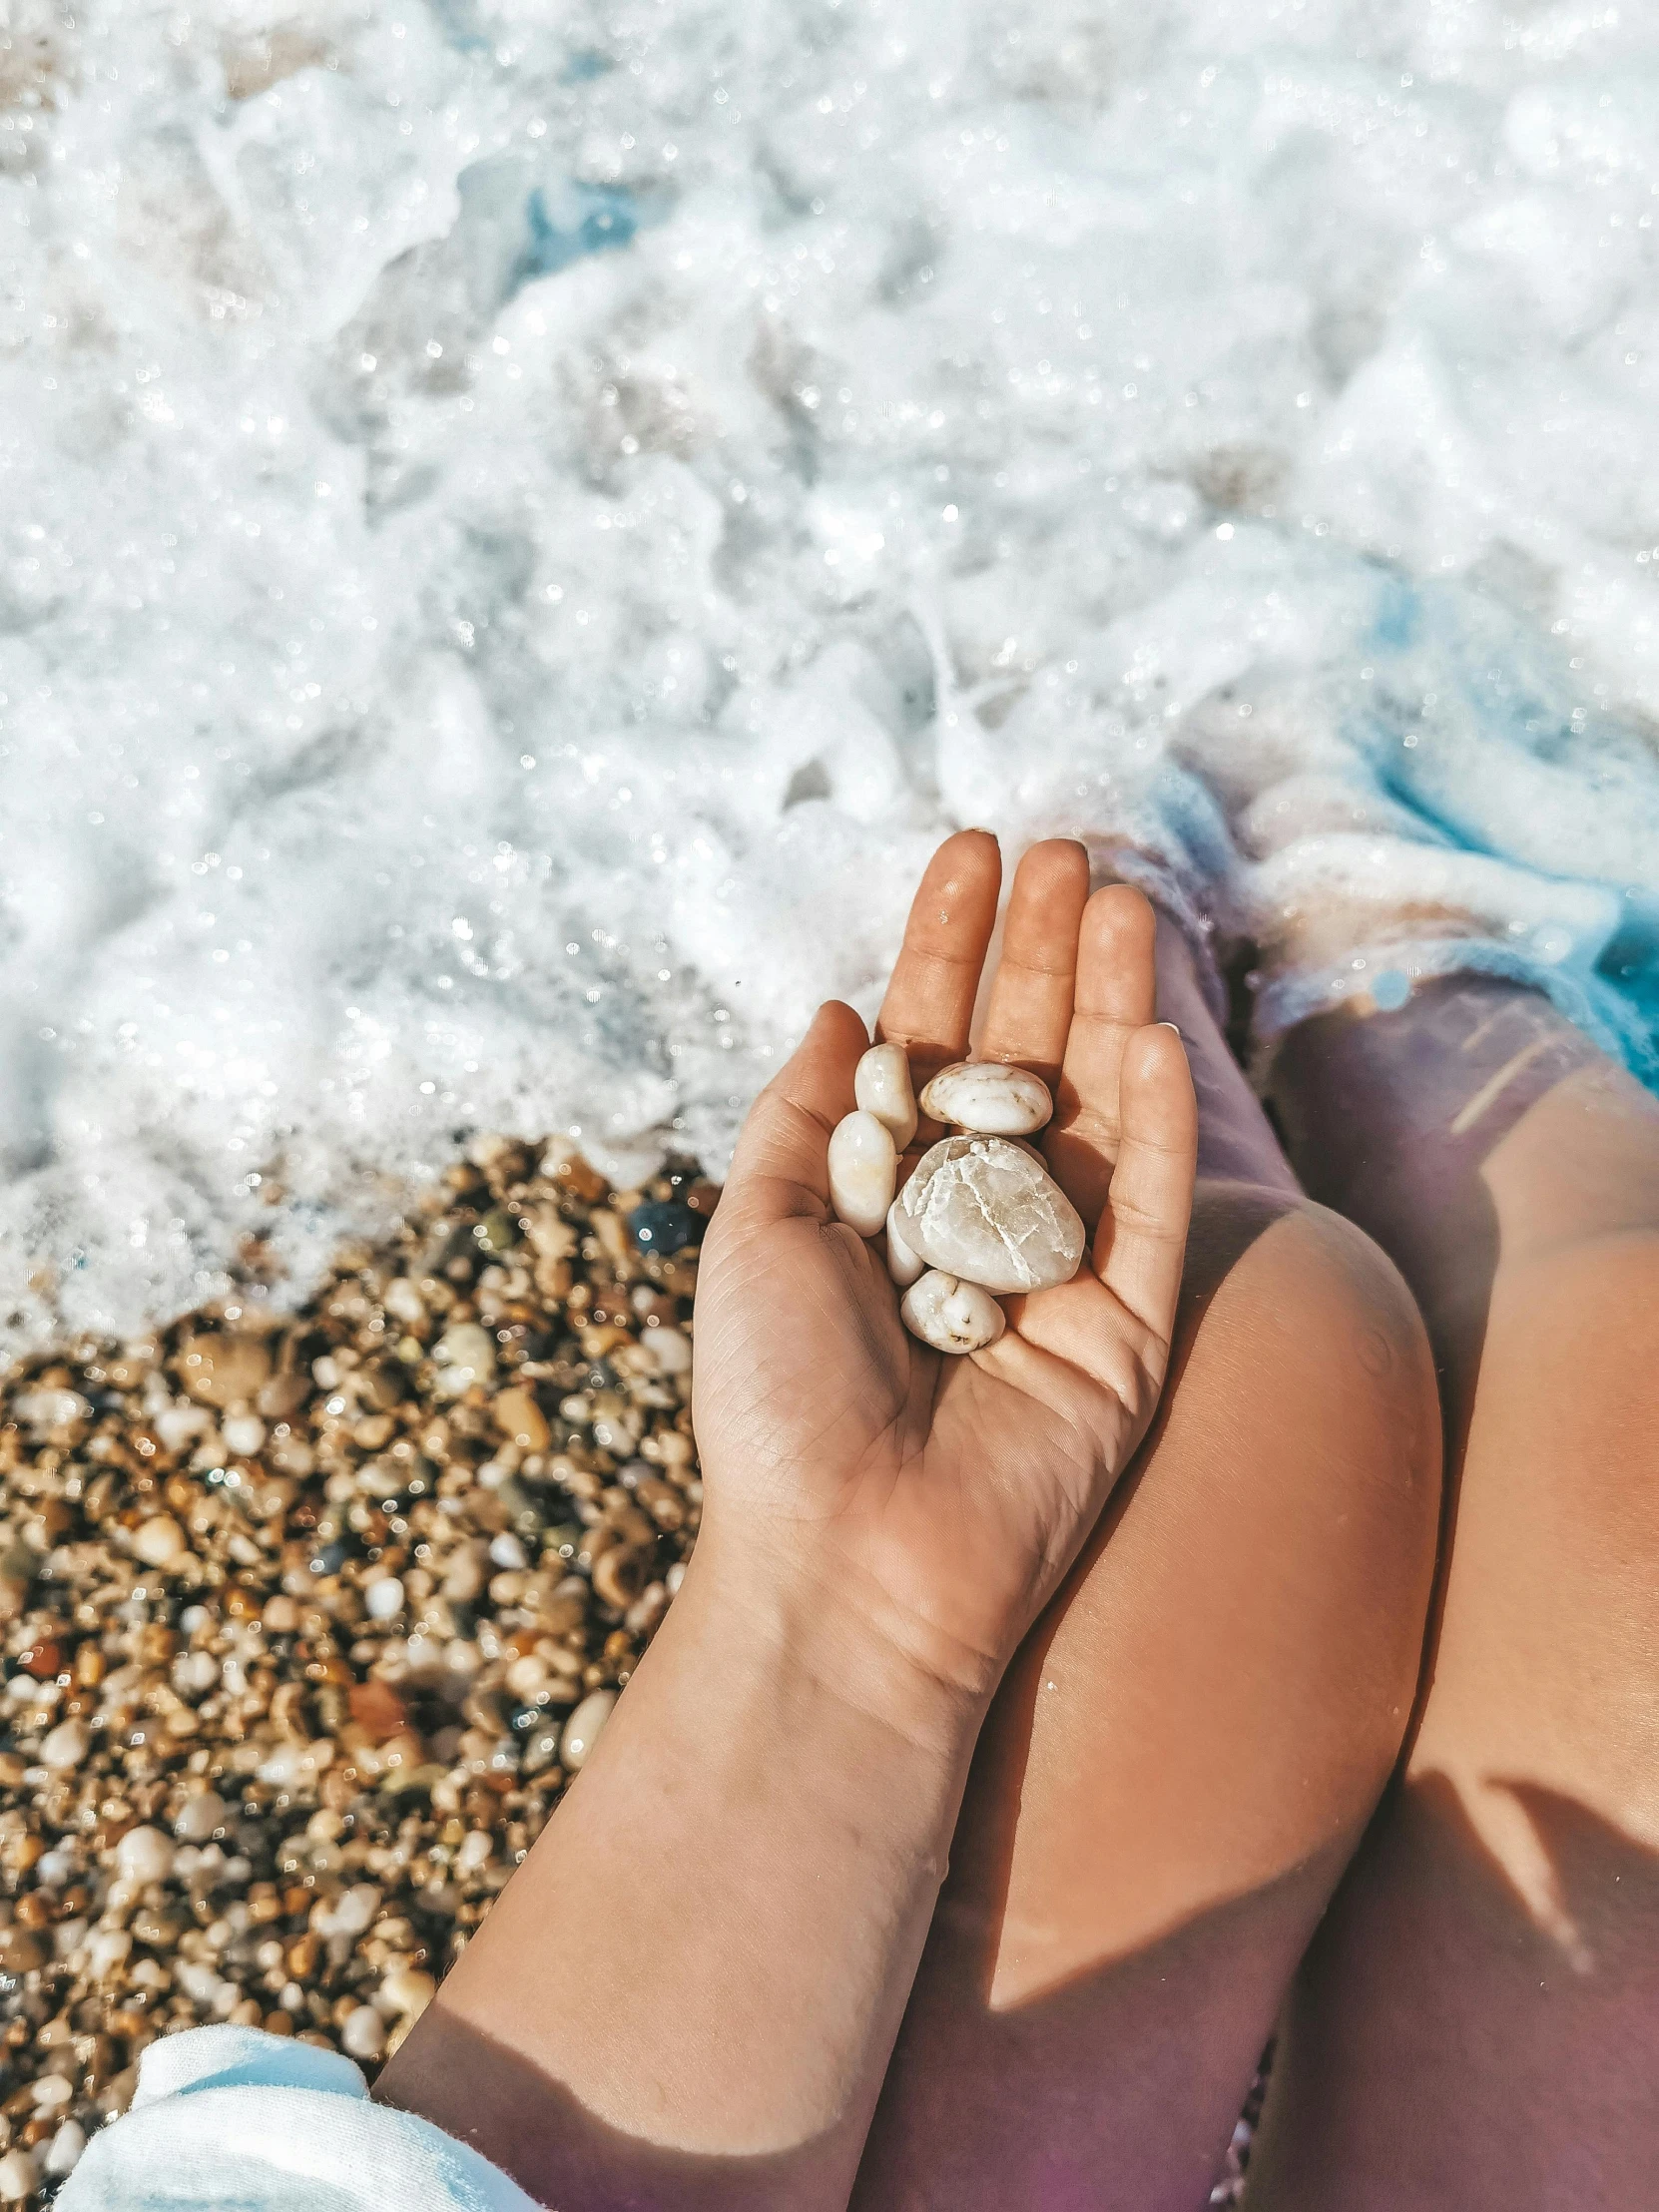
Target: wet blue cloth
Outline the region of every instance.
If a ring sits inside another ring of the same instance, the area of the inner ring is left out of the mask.
[[[57,2199],[57,2212],[536,2212],[534,2201],[489,2161],[424,2119],[372,2103],[358,2066],[333,2051],[250,2028],[215,2024],[161,2039],[144,2052],[131,2111],[94,2137]]]

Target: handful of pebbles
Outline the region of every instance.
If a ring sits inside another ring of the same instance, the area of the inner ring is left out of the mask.
[[[854,1076],[855,1110],[840,1121],[830,1136],[828,1165],[831,1205],[837,1217],[868,1239],[885,1232],[888,1271],[903,1293],[899,1316],[912,1335],[943,1353],[962,1355],[987,1348],[1001,1336],[1006,1320],[995,1298],[1056,1286],[1072,1279],[1082,1262],[1085,1225],[1035,1152],[1022,1142],[1050,1120],[1053,1102],[1045,1082],[1025,1068],[994,1062],[957,1062],[937,1072],[921,1092],[919,1111],[959,1131],[926,1150],[901,1190],[897,1186],[899,1156],[915,1134],[919,1115],[906,1056],[899,1046],[883,1042],[863,1053]]]
[[[384,1246],[349,1248],[301,1311],[278,1316],[250,1291],[136,1344],[84,1341],[18,1367],[0,1384],[0,2205],[46,2202],[98,2127],[129,2103],[140,2053],[156,2036],[219,2019],[339,2047],[371,2073],[408,2030],[579,1770],[679,1585],[702,1512],[689,1408],[697,1246],[718,1193],[687,1163],[638,1191],[615,1192],[569,1148],[484,1139]]]

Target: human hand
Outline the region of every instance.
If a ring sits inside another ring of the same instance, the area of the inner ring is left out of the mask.
[[[967,1358],[943,1358],[906,1334],[880,1251],[830,1213],[828,1136],[853,1102],[853,1068],[869,1040],[852,1009],[831,1001],[750,1114],[700,1262],[694,1408],[706,1490],[699,1565],[750,1589],[787,1587],[853,1646],[892,1655],[900,1674],[981,1703],[1071,1560],[1151,1420],[1167,1366],[1194,1176],[1197,1114],[1185,1054],[1175,1030],[1154,1024],[1153,910],[1137,890],[1117,884],[1088,895],[1088,858],[1070,839],[1033,846],[1017,870],[976,1056],[1027,1065],[1051,1085],[1057,1111],[1041,1142],[1051,1170],[1093,1232],[1092,1251],[1070,1284],[1003,1302],[1009,1326],[997,1343]],[[974,830],[946,839],[923,875],[876,1030],[907,1049],[917,1092],[938,1066],[966,1056],[974,1004],[996,914],[1001,869],[995,838]],[[939,1131],[924,1123],[900,1176]]]

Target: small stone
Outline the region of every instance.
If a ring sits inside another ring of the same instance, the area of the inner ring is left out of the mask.
[[[924,1271],[925,1264],[906,1242],[898,1223],[899,1201],[896,1197],[888,1211],[885,1225],[887,1266],[890,1278],[901,1290],[907,1288],[917,1280]]]
[[[860,1109],[842,1118],[830,1135],[828,1151],[828,1174],[830,1204],[837,1218],[865,1238],[874,1237],[882,1228],[893,1199],[897,1170],[897,1156],[892,1133],[874,1114]]]
[[[173,1869],[176,1854],[174,1842],[155,1827],[143,1826],[131,1830],[121,1838],[116,1854],[120,1874],[130,1880],[145,1886],[166,1881]]]
[[[267,1632],[273,1635],[287,1635],[294,1633],[299,1621],[299,1609],[294,1598],[279,1592],[269,1598],[262,1612],[262,1623]]]
[[[73,2119],[66,2119],[51,2139],[43,2160],[45,2174],[54,2179],[64,2178],[73,2171],[86,2147],[87,2137],[81,2125]]]
[[[576,1772],[586,1763],[617,1701],[617,1692],[603,1689],[592,1692],[578,1704],[566,1722],[561,1739],[560,1758],[567,1771]]]
[[[110,1976],[130,1955],[135,1940],[131,1933],[123,1929],[98,1929],[88,1937],[87,1950],[88,1969],[95,1979],[102,1980]]]
[[[501,1390],[494,1398],[492,1409],[497,1427],[508,1440],[532,1451],[546,1451],[551,1441],[551,1431],[533,1391],[528,1386],[518,1385]]]
[[[496,1365],[495,1340],[477,1323],[460,1323],[448,1329],[433,1348],[432,1357],[438,1368],[440,1388],[448,1395],[458,1395],[474,1383],[487,1383],[493,1379]]]
[[[373,1743],[382,1743],[403,1730],[408,1725],[408,1709],[396,1689],[386,1682],[372,1677],[367,1681],[353,1685],[348,1694],[348,1708],[353,1722],[364,1730]]]
[[[945,1139],[925,1154],[899,1196],[898,1221],[905,1243],[933,1268],[1003,1296],[1034,1291],[1067,1282],[1076,1274],[1085,1246],[1085,1229],[1076,1211],[1034,1153],[995,1135],[971,1134]]]
[[[964,1356],[994,1344],[1005,1331],[1005,1315],[987,1290],[931,1269],[908,1289],[900,1305],[901,1320],[910,1333],[940,1352]]]
[[[222,1431],[228,1450],[242,1457],[251,1457],[260,1451],[266,1439],[267,1431],[265,1421],[256,1414],[245,1413],[228,1416],[223,1422]]]
[[[185,1534],[178,1521],[168,1514],[160,1514],[147,1519],[138,1528],[133,1539],[135,1552],[145,1564],[161,1569],[166,1569],[176,1564],[188,1549]]]
[[[17,2147],[0,2158],[0,2202],[19,2203],[31,2196],[37,2186],[37,2170],[34,2158],[29,2152]]]
[[[175,1834],[178,1840],[192,1846],[202,1845],[211,1841],[219,1829],[225,1825],[228,1815],[227,1803],[216,1792],[209,1790],[186,1799],[175,1821]]]
[[[341,2045],[348,2056],[359,2061],[371,2062],[379,2058],[385,2050],[386,2036],[385,2023],[377,2010],[370,2004],[359,2004],[348,2014],[340,2030]]]
[[[397,1966],[383,1975],[375,1997],[376,2005],[396,2016],[407,2018],[418,2017],[432,2000],[436,1985],[432,1975],[408,1966]]]
[[[271,1358],[266,1342],[250,1335],[225,1333],[190,1337],[183,1344],[178,1364],[180,1378],[192,1395],[221,1408],[252,1400],[271,1375]]]
[[[399,1577],[383,1576],[369,1583],[363,1593],[364,1605],[371,1619],[383,1622],[394,1618],[402,1611],[405,1600],[404,1584]]]
[[[628,1228],[639,1249],[668,1256],[692,1246],[700,1245],[707,1229],[707,1220],[691,1208],[675,1200],[650,1202],[636,1208],[628,1217]]]
[[[1053,1099],[1045,1082],[1024,1068],[1005,1063],[964,1061],[949,1065],[934,1075],[921,1093],[922,1110],[936,1120],[973,1133],[1024,1136],[1044,1127],[1053,1114]]]
[[[854,1074],[854,1097],[857,1108],[874,1114],[888,1129],[898,1151],[902,1152],[914,1137],[918,1116],[907,1057],[901,1045],[883,1042],[867,1049],[858,1061]]]
[[[693,1357],[691,1342],[679,1328],[648,1326],[641,1331],[640,1344],[655,1359],[660,1372],[667,1375],[682,1375],[690,1372]]]
[[[60,1772],[69,1772],[79,1767],[86,1758],[90,1745],[89,1732],[79,1720],[70,1720],[53,1729],[45,1738],[40,1747],[40,1762],[50,1769]]]

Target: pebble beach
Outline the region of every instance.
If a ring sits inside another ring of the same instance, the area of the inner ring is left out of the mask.
[[[684,1163],[618,1192],[566,1145],[475,1143],[385,1243],[346,1248],[297,1312],[276,1313],[257,1284],[137,1341],[80,1341],[14,1367],[0,1387],[0,1598],[5,1674],[0,1780],[0,2203],[46,2203],[96,2128],[127,2107],[142,2049],[159,2035],[221,2019],[323,2042],[373,2071],[401,2039],[548,1819],[672,1600],[698,1529],[702,1497],[690,1424],[691,1317],[698,1247],[717,1189]]]

